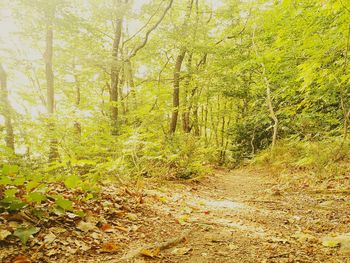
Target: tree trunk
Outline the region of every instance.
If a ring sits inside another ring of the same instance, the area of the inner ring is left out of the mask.
[[[184,88],[184,111],[182,115],[183,123],[183,131],[186,133],[190,133],[191,130],[190,125],[190,116],[191,102],[192,96],[189,95],[190,94],[192,95],[192,92],[190,92],[190,84],[192,76],[192,69],[191,71],[192,65],[192,53],[188,55],[187,68],[188,72],[187,74],[185,83]]]
[[[111,89],[110,93],[111,113],[111,134],[113,135],[117,135],[118,133],[118,91],[119,79],[120,67],[118,59],[119,47],[121,39],[122,29],[122,23],[123,19],[122,18],[118,18],[117,20],[116,18],[116,27],[114,39],[113,44],[112,55],[111,78]]]
[[[180,74],[182,63],[186,53],[186,50],[183,46],[180,51],[177,57],[174,70],[174,74],[173,95],[173,107],[171,119],[170,130],[170,134],[174,134],[176,130],[180,102],[179,104],[179,98]]]
[[[194,107],[193,116],[194,114],[194,124],[193,122],[194,130],[194,134],[196,137],[200,137],[199,119],[198,115],[199,113],[198,114],[198,109],[199,107],[197,103]]]
[[[271,118],[272,118],[274,122],[273,127],[272,143],[271,148],[272,152],[274,149],[276,144],[278,129],[278,119],[273,108],[271,96],[271,92],[270,88],[269,83],[266,77],[264,77],[266,85],[267,102]],[[265,73],[265,70],[264,71]]]
[[[173,80],[174,78],[173,89],[173,106],[171,119],[170,126],[170,134],[175,134],[178,118],[179,109],[180,103],[179,97],[180,91],[180,74],[182,63],[186,53],[186,48],[187,47],[183,46],[180,49],[179,53],[177,56],[175,65],[174,69]],[[184,33],[187,33],[187,28],[188,20],[190,19],[193,3],[194,0],[190,0],[187,7],[186,14],[184,19],[184,23],[182,27]]]
[[[126,60],[128,61],[125,61],[126,69],[126,74],[128,83],[130,88],[130,92],[132,101],[132,104],[131,109],[136,109],[137,107],[137,103],[136,92],[134,80],[133,74],[132,65],[130,60]]]
[[[78,110],[80,106],[81,98],[81,92],[79,79],[77,74],[75,73],[74,72],[75,86],[76,90],[75,95],[76,95],[75,100],[75,104],[76,110]],[[74,123],[74,129],[75,133],[77,136],[80,141],[81,135],[81,123],[77,120],[75,120]]]
[[[8,100],[7,79],[7,75],[1,63],[0,64],[0,88],[1,88],[0,92],[1,96],[0,95],[2,107],[2,115],[4,116],[5,122],[6,137],[5,138],[6,147],[7,147],[13,151],[14,151],[14,137],[11,114],[12,113],[12,109],[10,104]]]
[[[58,142],[55,136],[54,132],[55,128],[55,124],[53,119],[54,115],[54,87],[53,60],[53,22],[55,11],[55,6],[50,6],[46,14],[46,48],[44,56],[45,64],[45,70],[47,89],[47,109],[49,121],[48,122],[48,128],[50,135],[49,158],[49,162],[55,161],[59,158],[58,149]]]
[[[266,90],[266,100],[270,115],[274,123],[273,124],[273,131],[271,149],[271,150],[273,154],[274,150],[277,138],[278,128],[278,119],[272,104],[271,92],[270,85],[268,78],[266,76],[266,68],[264,63],[262,61],[261,65],[262,69],[262,76],[265,84]],[[252,45],[255,50],[256,55],[257,57],[259,56],[257,48],[256,48],[254,39],[255,37],[255,29],[254,29],[252,37]]]

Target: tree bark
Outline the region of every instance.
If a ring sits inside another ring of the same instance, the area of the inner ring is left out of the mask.
[[[184,112],[182,113],[183,125],[183,131],[186,133],[190,133],[191,130],[190,125],[190,118],[191,102],[192,96],[189,96],[190,92],[192,94],[190,91],[190,84],[192,76],[192,69],[191,71],[192,65],[192,54],[193,53],[189,54],[187,64],[187,70],[188,70],[185,83],[184,86]]]
[[[125,61],[126,69],[127,80],[130,88],[130,92],[132,101],[132,109],[136,109],[137,107],[137,102],[135,86],[133,73],[131,61],[130,60],[126,60],[128,61]]]
[[[80,106],[81,98],[81,91],[79,79],[78,74],[77,75],[74,71],[75,87],[75,107],[76,109],[74,110],[78,110]],[[81,123],[77,120],[75,120],[74,123],[74,129],[75,133],[77,136],[80,141],[81,135]]]
[[[8,99],[7,79],[7,75],[1,63],[0,64],[0,83],[1,91],[0,89],[1,94],[2,114],[4,116],[5,122],[5,126],[6,134],[5,139],[6,147],[7,147],[13,151],[15,150],[14,141],[14,136],[12,122],[12,109]]]
[[[113,44],[112,55],[111,78],[111,89],[110,93],[111,111],[111,134],[113,135],[117,135],[118,133],[118,95],[119,97],[118,91],[119,79],[120,67],[118,59],[119,47],[121,39],[122,31],[122,26],[123,18],[117,18],[116,21],[116,26]]]
[[[55,7],[50,5],[46,13],[46,48],[44,56],[45,64],[45,72],[47,88],[47,109],[49,121],[48,122],[48,129],[50,134],[49,153],[49,162],[55,161],[59,158],[58,147],[58,142],[54,135],[55,125],[53,120],[55,103],[54,98],[54,87],[53,60],[53,21],[55,13]]]
[[[178,117],[180,102],[179,96],[180,92],[180,75],[182,64],[183,61],[186,54],[187,48],[183,45],[182,45],[177,56],[175,64],[173,77],[174,81],[173,86],[173,103],[172,114],[170,124],[170,129],[169,133],[174,134],[176,130],[177,125]],[[193,3],[194,0],[190,0],[188,5],[187,7],[186,14],[184,19],[184,23],[182,27],[183,28],[183,32],[186,33],[187,32],[187,28],[188,20],[190,19]]]
[[[270,84],[268,79],[266,76],[266,69],[265,65],[262,61],[260,64],[262,69],[262,75],[264,82],[266,90],[266,102],[269,110],[270,116],[272,119],[274,123],[273,124],[273,130],[272,139],[271,150],[273,153],[276,144],[278,129],[278,121],[279,123],[277,116],[273,107],[271,93]],[[254,29],[252,37],[252,45],[255,50],[256,55],[257,57],[259,56],[258,51],[256,47],[254,39],[255,37],[255,29]]]
[[[173,94],[173,107],[171,119],[170,130],[170,134],[174,134],[175,133],[177,124],[179,109],[180,102],[179,97],[180,89],[179,91],[180,81],[180,74],[182,63],[186,53],[186,49],[182,48],[179,53],[176,60],[174,71],[174,75]]]

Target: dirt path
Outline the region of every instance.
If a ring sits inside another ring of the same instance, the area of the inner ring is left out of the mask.
[[[154,204],[156,208],[171,215],[177,219],[177,223],[188,229],[192,230],[185,243],[164,251],[158,259],[152,259],[153,262],[196,262],[200,263],[211,262],[350,262],[350,233],[349,196],[343,194],[333,195],[316,195],[300,189],[285,189],[283,185],[260,173],[242,170],[233,172],[220,172],[196,185],[181,187],[184,189],[167,189],[163,192],[149,191],[148,195],[158,196],[163,202]]]
[[[12,236],[0,242],[0,262],[16,263],[23,262],[155,262],[229,263],[234,262],[350,262],[350,199],[346,191],[341,192],[326,188],[317,193],[306,184],[302,187],[296,187],[278,181],[265,171],[250,171],[245,169],[230,172],[218,171],[197,183],[142,182],[125,185],[106,185],[100,197],[84,204],[84,210],[88,216],[82,219],[71,213],[64,217],[51,216],[50,221],[40,225],[40,232],[30,239],[26,247],[21,245],[16,237]],[[9,228],[16,223],[8,217],[2,216],[3,225]],[[125,260],[120,259],[135,252],[142,251],[143,256],[138,255]],[[184,241],[180,234],[190,230]]]

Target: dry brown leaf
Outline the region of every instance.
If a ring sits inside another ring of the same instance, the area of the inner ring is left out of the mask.
[[[160,248],[158,247],[156,248],[150,249],[146,249],[142,250],[140,254],[143,256],[153,258],[157,256],[158,256],[158,255],[160,252]]]
[[[10,235],[11,235],[11,232],[7,230],[0,230],[0,240],[4,240],[5,239]]]
[[[101,248],[101,252],[110,253],[116,253],[114,252],[118,251],[119,247],[115,244],[111,242],[107,242],[109,243],[104,243]]]
[[[48,232],[50,233],[48,234],[44,237],[44,242],[47,243],[52,243],[56,238],[56,234],[55,236],[52,232]]]
[[[90,222],[88,222],[80,221],[77,226],[78,229],[84,232],[87,232],[92,230],[96,228],[95,224]]]
[[[101,226],[101,230],[105,232],[113,232],[113,229],[111,225],[109,224],[104,224]]]
[[[128,232],[130,230],[128,228],[117,226],[115,226],[115,229],[125,232]]]
[[[191,247],[184,247],[180,248],[176,248],[170,253],[181,256],[184,255],[188,254],[192,249]]]
[[[14,259],[13,257],[12,263],[29,263],[30,261],[31,260],[27,257],[22,255],[20,255],[16,256]]]

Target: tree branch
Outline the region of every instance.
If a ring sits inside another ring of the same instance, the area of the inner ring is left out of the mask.
[[[168,5],[164,11],[162,15],[156,23],[147,31],[144,39],[142,43],[134,49],[134,51],[129,55],[128,59],[130,59],[135,56],[136,56],[137,52],[140,50],[147,44],[149,36],[152,32],[153,31],[157,28],[164,18],[166,14],[171,7],[173,3],[173,0],[170,0],[169,4]]]
[[[157,8],[157,10],[153,13],[155,14],[152,14],[146,23],[134,34],[129,38],[123,42],[123,46],[128,42],[131,40],[137,35],[146,27],[147,27],[150,22],[153,18],[158,12],[162,4],[162,1]]]

